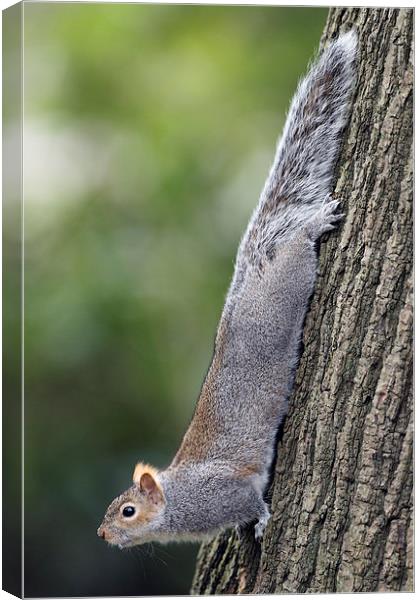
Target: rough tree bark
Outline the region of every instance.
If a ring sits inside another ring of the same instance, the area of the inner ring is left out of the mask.
[[[271,494],[272,516],[261,546],[254,541],[251,527],[241,542],[234,533],[225,533],[201,548],[192,590],[193,594],[403,590],[413,590],[412,518],[412,202],[413,12],[405,9],[331,9],[322,42],[355,26],[359,37],[358,81],[352,115],[337,172],[336,196],[342,199],[346,217],[340,229],[321,245],[319,278],[304,329],[302,354],[289,411],[278,447]]]

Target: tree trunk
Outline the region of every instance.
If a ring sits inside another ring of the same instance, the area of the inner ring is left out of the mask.
[[[352,115],[338,168],[335,193],[347,214],[338,232],[329,236],[320,248],[320,272],[303,334],[303,350],[289,411],[278,447],[273,482],[270,492],[272,517],[261,545],[254,541],[251,526],[240,541],[235,533],[227,532],[201,547],[192,592],[196,594],[413,590],[412,484],[412,205],[413,11],[404,9],[331,9],[322,43],[355,25],[359,39],[358,79]]]

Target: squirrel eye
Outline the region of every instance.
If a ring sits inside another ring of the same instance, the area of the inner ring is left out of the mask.
[[[126,506],[122,511],[123,516],[126,517],[130,517],[134,515],[135,513],[135,508],[132,506]]]

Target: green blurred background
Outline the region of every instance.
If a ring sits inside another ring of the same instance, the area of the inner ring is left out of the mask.
[[[188,594],[197,545],[147,546],[129,552],[112,549],[95,535],[108,503],[130,483],[133,466],[139,458],[163,468],[170,461],[186,427],[211,356],[213,338],[229,281],[238,242],[267,174],[290,97],[316,48],[326,17],[326,9],[147,5],[30,3],[25,5],[24,139],[25,152],[25,593],[32,596]]]

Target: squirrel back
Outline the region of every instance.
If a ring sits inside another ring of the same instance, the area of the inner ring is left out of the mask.
[[[354,32],[349,32],[331,43],[298,86],[276,152],[273,164],[258,203],[238,249],[234,274],[217,333],[213,360],[203,386],[192,423],[172,464],[176,465],[192,456],[219,458],[233,453],[246,470],[270,462],[265,446],[271,446],[279,423],[285,415],[296,363],[299,340],[308,298],[306,289],[312,290],[316,272],[316,255],[312,252],[297,263],[296,237],[304,228],[311,237],[310,224],[314,224],[313,239],[319,237],[323,220],[328,218],[338,204],[330,199],[334,169],[348,115],[354,80],[354,63],[357,40]],[[297,300],[290,304],[291,296]]]

